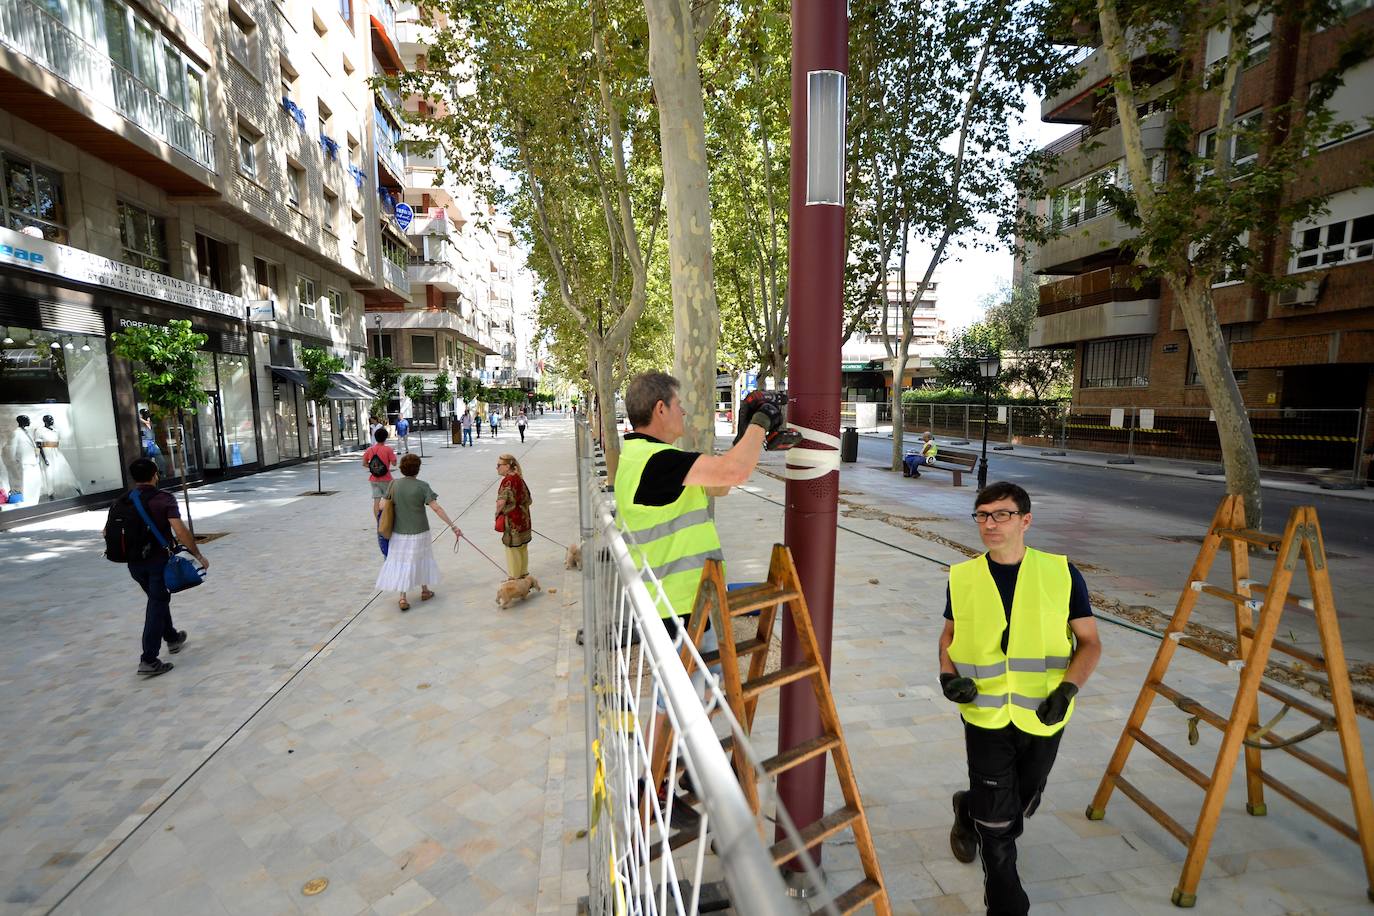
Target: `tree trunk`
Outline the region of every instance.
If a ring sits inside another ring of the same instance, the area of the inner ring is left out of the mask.
[[[901,409],[902,383],[908,361],[908,353],[909,345],[900,348],[894,356],[893,383],[890,401],[891,403],[893,430],[892,441],[892,461],[891,470],[896,471],[901,470],[904,453],[904,423]]]
[[[1262,524],[1262,503],[1258,456],[1242,395],[1231,371],[1228,350],[1211,299],[1211,291],[1205,280],[1191,277],[1183,284],[1167,277],[1184,316],[1198,373],[1213,411],[1229,493],[1243,495],[1247,526],[1258,529]]]
[[[184,418],[179,410],[177,428],[180,435],[178,439],[180,448],[174,449],[177,455],[178,471],[185,509],[185,519],[188,530],[194,537],[194,528],[189,501],[189,490],[187,482],[186,457],[185,453],[186,441],[184,426]]]
[[[600,432],[600,439],[607,466],[608,480],[613,483],[618,465],[619,447],[619,432],[615,417],[615,400],[616,394],[613,373],[614,359],[605,346],[590,339],[588,346],[597,410],[597,426]]]
[[[710,452],[714,442],[714,415],[719,317],[712,275],[711,217],[705,144],[704,108],[691,3],[686,0],[644,0],[650,35],[649,64],[658,103],[669,243],[671,286],[674,309],[674,373],[680,383],[680,397],[687,417],[681,444],[684,449]]]

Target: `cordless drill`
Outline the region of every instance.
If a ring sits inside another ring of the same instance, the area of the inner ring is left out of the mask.
[[[786,390],[772,390],[754,389],[741,401],[739,422],[735,442],[742,438],[749,425],[758,425],[765,429],[765,450],[777,451],[790,449],[802,441],[803,435],[796,430],[786,428],[786,409],[788,398]],[[759,422],[758,417],[766,418],[767,422]]]

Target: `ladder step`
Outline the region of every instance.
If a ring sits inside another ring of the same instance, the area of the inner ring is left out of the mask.
[[[735,644],[735,651],[737,656],[750,656],[767,647],[768,641],[757,637],[740,641]],[[720,660],[720,654],[719,650],[702,653],[702,659],[708,666],[714,664]]]
[[[845,914],[851,913],[872,902],[884,893],[882,886],[878,881],[867,878],[840,894],[834,901],[834,906],[840,913]]]
[[[1211,585],[1202,585],[1201,592],[1230,601],[1236,604],[1245,604],[1253,611],[1258,611],[1262,606],[1263,600],[1253,596],[1245,596]]]
[[[851,806],[844,806],[799,830],[802,842],[802,849],[809,850],[831,836],[845,829],[858,820],[861,812]],[[776,865],[781,865],[795,857],[799,850],[791,843],[790,839],[785,839],[773,845],[770,852]]]
[[[1158,694],[1176,705],[1186,714],[1194,715],[1221,731],[1225,731],[1227,719],[1164,683],[1156,681],[1149,682],[1152,689]]]
[[[761,765],[767,777],[774,777],[831,750],[840,744],[838,735],[824,734],[762,761]],[[683,804],[694,807],[701,801],[694,792],[683,792],[677,798],[675,804]],[[727,739],[721,743],[727,752],[733,750],[733,739]]]
[[[738,616],[767,607],[796,600],[801,596],[797,590],[778,587],[772,583],[766,582],[759,585],[751,586],[728,593],[727,600],[730,617]]]
[[[1181,842],[1185,845],[1191,845],[1192,835],[1161,808],[1144,795],[1141,791],[1123,777],[1117,776],[1115,780],[1116,786],[1128,797],[1135,801],[1138,806]]]
[[[1139,728],[1128,727],[1127,731],[1137,742],[1155,754],[1188,778],[1201,788],[1205,790],[1210,786],[1210,780],[1206,775]]]
[[[1245,543],[1268,551],[1277,551],[1282,541],[1282,537],[1251,529],[1218,529],[1214,532],[1222,538]]]
[[[1275,638],[1271,643],[1271,648],[1300,660],[1317,670],[1326,672],[1326,661],[1324,656],[1318,655]],[[1241,636],[1252,639],[1255,637],[1255,630],[1248,626],[1241,631]]]
[[[1287,600],[1295,603],[1299,606],[1307,610],[1315,610],[1315,606],[1312,598],[1302,596],[1290,591],[1286,596]],[[1263,592],[1268,593],[1269,589],[1269,584],[1265,582],[1257,580],[1246,580],[1245,583],[1251,588]]]
[[[744,700],[750,700],[765,692],[819,673],[820,669],[818,665],[812,663],[780,668],[753,680],[742,682],[741,691]]]

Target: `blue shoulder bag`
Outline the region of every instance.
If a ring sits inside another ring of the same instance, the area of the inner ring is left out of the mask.
[[[174,550],[153,523],[142,502],[138,490],[134,489],[131,493],[133,503],[143,521],[161,547],[168,552],[168,561],[164,569],[164,583],[169,593],[176,593],[202,584],[205,573],[186,557],[181,555],[187,548],[178,545]]]

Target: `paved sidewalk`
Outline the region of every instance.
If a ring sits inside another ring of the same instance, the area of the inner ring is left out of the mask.
[[[546,592],[503,612],[491,603],[499,573],[464,545],[456,558],[442,539],[440,596],[403,614],[371,591],[378,565],[357,458],[327,464],[328,497],[299,496],[315,479],[309,466],[200,489],[193,497],[200,529],[229,533],[205,547],[215,566],[206,587],[173,602],[176,621],[193,639],[170,674],[147,683],[134,678],[141,610],[132,581],[98,555],[95,515],[78,516],[0,536],[0,562],[18,571],[0,613],[5,708],[0,711],[0,914],[43,913],[89,873],[57,909],[58,914],[343,913],[573,913],[586,885],[585,788],[578,579],[562,570],[562,549],[536,538],[530,561]],[[935,686],[935,645],[947,563],[964,558],[961,551],[849,506],[839,534],[834,659],[837,698],[897,913],[980,912],[980,871],[955,862],[948,848],[949,796],[965,779],[960,722]],[[1184,849],[1128,800],[1115,796],[1102,823],[1082,816],[1158,642],[1144,635],[1106,625],[1104,659],[1068,729],[1044,804],[1022,839],[1022,869],[1037,915],[1168,913]],[[1367,913],[1358,848],[1276,796],[1265,819],[1249,818],[1234,784],[1199,893],[1198,913]],[[568,423],[545,417],[523,450],[513,435],[471,450],[439,450],[422,471],[452,514],[477,500],[459,522],[494,557],[497,538],[489,529],[496,453],[520,454],[534,493],[537,528],[565,543],[575,530],[576,488]],[[733,580],[759,578],[766,568],[769,543],[782,537],[782,482],[758,474],[746,489],[718,502],[718,517]],[[1136,781],[1187,826],[1201,801],[1195,786],[1140,753],[1129,764]],[[1208,660],[1182,652],[1168,680],[1212,708],[1226,708],[1236,675]],[[1160,705],[1146,727],[1202,768],[1218,742],[1205,727],[1198,747],[1188,747],[1183,714]],[[1269,754],[1265,764],[1310,798],[1347,813],[1336,783]],[[853,883],[854,849],[842,841],[825,846],[826,870],[837,884]],[[776,694],[761,706],[755,740],[766,749],[776,733]],[[1307,749],[1338,763],[1334,739],[1320,735]],[[330,882],[317,897],[301,892],[316,877]],[[846,471],[845,492],[864,483]]]

